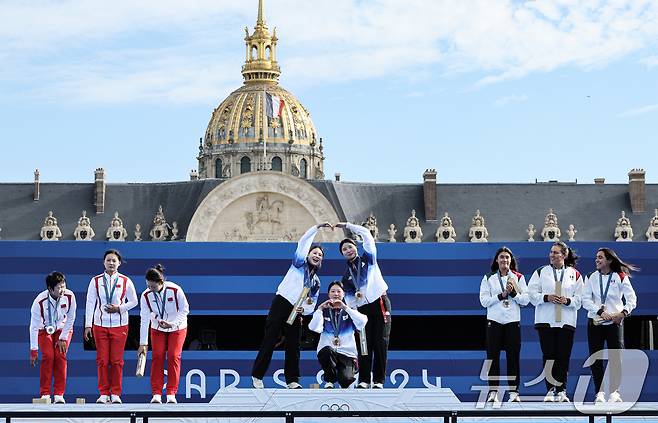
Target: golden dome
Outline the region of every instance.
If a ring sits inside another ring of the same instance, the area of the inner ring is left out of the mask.
[[[279,86],[278,81],[281,72],[276,57],[276,29],[270,34],[263,16],[263,0],[259,0],[257,21],[252,35],[246,27],[244,40],[246,48],[245,63],[241,71],[244,78],[244,85],[230,94],[213,112],[204,137],[199,146],[199,177],[228,177],[255,170],[279,170],[302,178],[319,179],[323,177],[323,152],[322,139],[317,136],[316,129],[307,110],[294,95]]]
[[[273,85],[265,83],[245,83],[245,85],[232,93],[214,110],[205,135],[205,142],[208,147],[239,143],[283,143],[309,145],[314,146],[317,140],[316,130],[309,113],[296,97],[278,85]],[[284,100],[280,116],[271,118],[266,115],[266,93]]]

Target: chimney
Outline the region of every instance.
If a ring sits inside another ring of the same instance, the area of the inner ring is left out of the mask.
[[[628,173],[629,181],[629,193],[632,211],[634,214],[639,213],[644,213],[646,208],[646,200],[645,177],[645,171],[642,169],[633,169]]]
[[[35,201],[39,201],[40,195],[40,174],[39,169],[36,169],[34,173],[34,187],[33,200]]]
[[[598,177],[600,178],[594,178],[594,184],[598,185],[602,185],[605,184],[605,178]]]
[[[437,221],[437,208],[438,204],[437,191],[437,185],[436,181],[437,173],[435,169],[427,169],[423,174],[424,185],[423,186],[425,217],[426,221]]]
[[[105,173],[103,168],[99,168],[95,170],[95,200],[94,204],[96,208],[96,214],[104,214],[106,184],[105,186]]]
[[[341,174],[340,172],[336,172],[335,175],[335,180],[336,182],[340,182],[341,178]]]
[[[199,179],[198,176],[197,170],[193,169],[190,172],[190,181],[194,181]]]

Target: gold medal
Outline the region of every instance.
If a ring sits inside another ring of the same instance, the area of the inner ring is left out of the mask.
[[[307,302],[308,305],[310,305],[314,302],[313,301],[311,297],[308,297],[306,302]]]
[[[340,341],[339,337],[334,337],[333,341],[333,345],[337,347],[340,346]]]
[[[356,291],[355,296],[359,301],[363,296],[364,295],[360,292],[362,291]]]

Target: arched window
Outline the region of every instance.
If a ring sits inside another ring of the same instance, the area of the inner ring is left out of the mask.
[[[265,58],[268,60],[272,59],[271,58],[271,47],[269,46],[268,45],[265,49]]]
[[[242,174],[247,173],[251,171],[251,161],[249,157],[246,156],[241,159],[240,166],[240,173]]]
[[[222,178],[222,160],[218,158],[215,162],[215,178]]]
[[[271,170],[276,171],[282,171],[282,160],[280,157],[276,156],[272,159],[271,166]]]
[[[257,49],[257,47],[256,46],[252,46],[251,51],[250,49],[251,55],[251,60],[254,60],[258,58]]]
[[[300,162],[300,177],[304,179],[307,179],[308,171],[307,167],[307,163],[306,159],[302,159]]]

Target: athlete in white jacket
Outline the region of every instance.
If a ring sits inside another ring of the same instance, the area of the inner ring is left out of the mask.
[[[491,390],[486,401],[499,402],[502,398],[498,398],[498,391],[500,372],[500,354],[503,349],[506,353],[507,371],[507,378],[510,391],[509,402],[520,402],[519,390],[520,386],[520,351],[521,347],[520,314],[520,307],[528,305],[529,299],[528,289],[523,275],[517,271],[516,260],[511,250],[506,247],[502,247],[497,250],[491,265],[491,273],[486,274],[481,281],[479,297],[481,305],[487,309],[487,359],[491,360],[488,382]]]
[[[611,377],[609,383],[609,402],[622,402],[621,396],[618,391],[621,377],[620,371],[621,359],[619,352],[624,348],[623,333],[623,320],[636,308],[637,298],[629,278],[631,271],[639,270],[634,266],[621,260],[615,252],[608,248],[600,248],[597,252],[595,262],[597,270],[588,275],[585,284],[582,303],[584,308],[588,311],[588,342],[590,355],[602,350],[607,343],[608,351],[608,365],[611,370]],[[591,367],[596,392],[595,403],[605,402],[605,393],[602,389],[604,370],[602,360],[596,360]]]
[[[337,383],[343,388],[348,388],[355,380],[354,374],[357,356],[357,348],[354,333],[364,328],[368,319],[368,317],[344,303],[344,292],[342,282],[334,281],[329,286],[328,293],[329,299],[318,306],[309,325],[309,329],[321,334],[317,349],[318,358],[324,372],[325,388],[333,388]]]
[[[117,271],[122,262],[121,254],[116,250],[111,249],[104,252],[104,262],[105,272],[92,278],[89,284],[87,293],[84,338],[88,340],[93,336],[96,346],[96,362],[98,370],[98,387],[100,395],[96,403],[121,403],[122,377],[125,345],[128,333],[128,311],[138,304],[135,288],[129,277]]]
[[[540,267],[532,275],[528,285],[531,303],[535,306],[535,327],[538,331],[543,356],[544,374],[548,391],[544,399],[545,402],[568,402],[567,390],[567,378],[577,319],[577,312],[580,308],[583,288],[583,282],[580,272],[573,267],[579,257],[564,242],[558,241],[552,245],[549,257],[550,265]]]
[[[42,357],[40,368],[40,394],[42,398],[50,398],[51,386],[54,375],[54,403],[66,403],[63,396],[66,388],[67,368],[67,358],[66,354],[71,341],[77,306],[74,293],[66,287],[65,276],[59,272],[52,272],[46,278],[46,290],[37,295],[31,307],[30,334],[30,364],[35,367],[38,357],[38,352],[40,348]]]
[[[168,364],[166,393],[167,403],[177,403],[176,396],[179,384],[182,350],[187,332],[187,316],[189,312],[189,307],[185,294],[180,286],[170,281],[165,280],[164,267],[159,264],[154,267],[148,269],[145,276],[148,287],[142,294],[140,298],[140,346],[138,350],[138,355],[147,353],[149,332],[151,336],[152,354],[151,379],[152,395],[151,403],[162,403],[161,397],[164,383],[164,362],[166,354]]]

